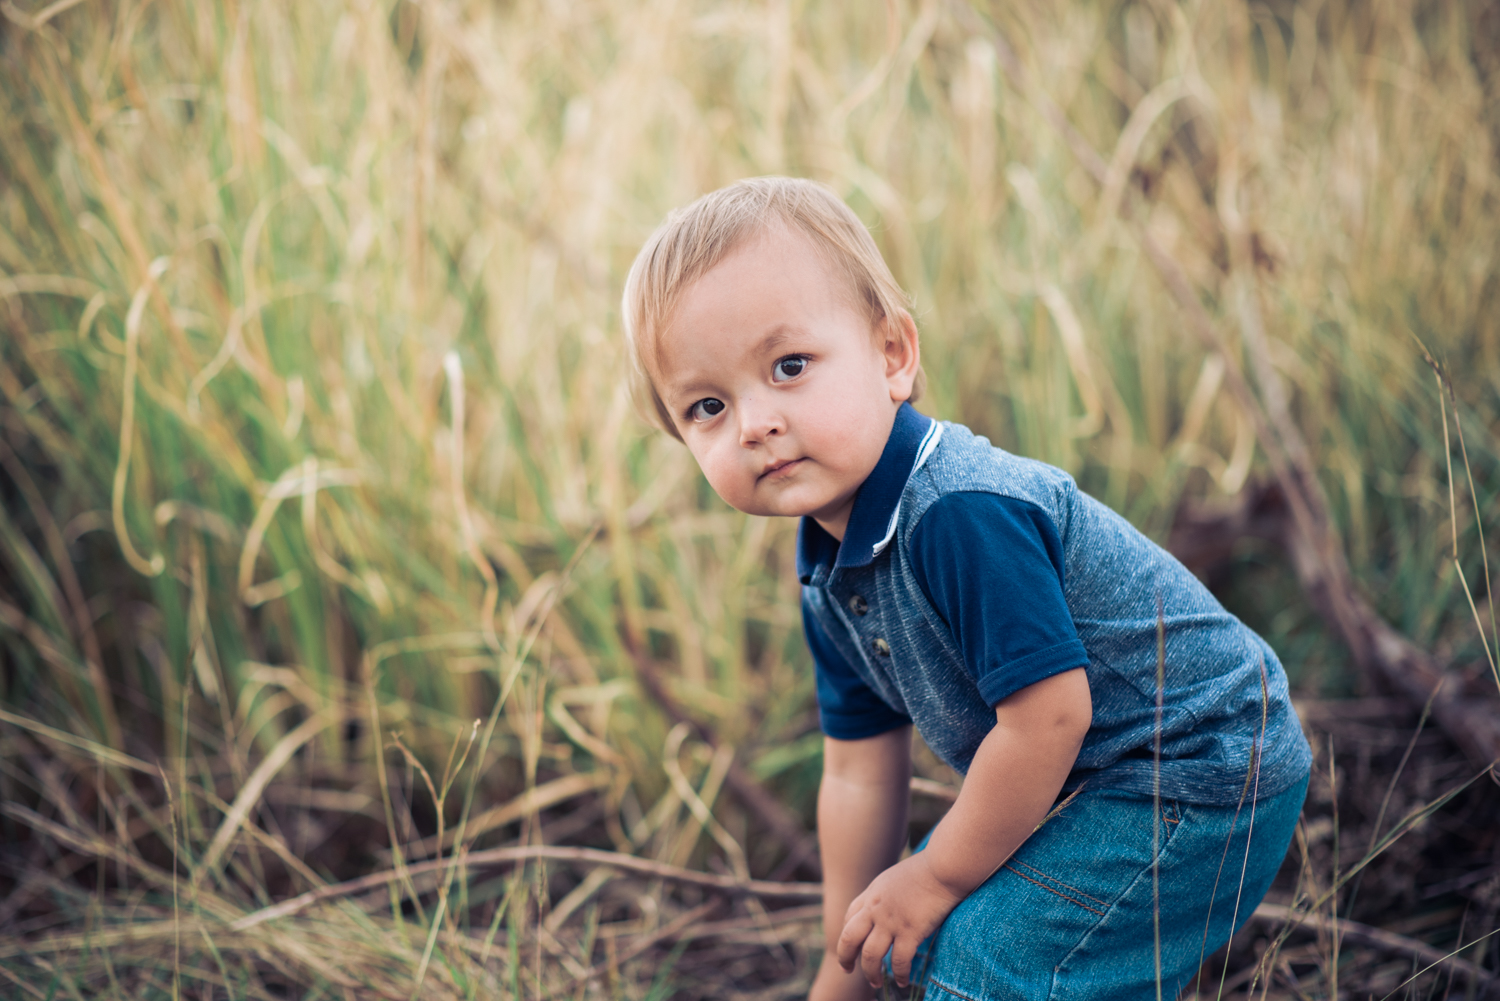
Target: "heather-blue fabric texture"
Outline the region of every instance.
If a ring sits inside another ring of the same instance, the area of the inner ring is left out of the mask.
[[[962,652],[968,673],[986,702],[993,705],[1017,691],[1047,677],[1088,664],[1065,601],[1062,543],[1050,518],[1034,504],[984,492],[956,492],[943,497],[930,507],[912,533],[909,549],[910,565],[924,596],[946,624]],[[910,722],[904,715],[891,711],[842,658],[810,617],[803,622],[816,662],[821,727],[828,736],[847,740],[868,737]],[[974,552],[992,554],[992,559],[973,559]],[[826,546],[837,545],[829,535]]]
[[[863,725],[868,735],[911,721],[938,756],[962,773],[995,722],[993,703],[1018,688],[1075,665],[1087,668],[1094,719],[1065,788],[1112,788],[1149,796],[1158,788],[1162,796],[1194,804],[1238,803],[1255,757],[1259,756],[1258,795],[1275,795],[1307,776],[1312,756],[1291,706],[1284,671],[1267,643],[1222,607],[1190,572],[1119,516],[1081,491],[1063,470],[1005,452],[958,424],[934,422],[904,404],[877,468],[860,488],[842,545],[809,519],[803,519],[797,548],[805,627],[818,669],[820,703],[834,701],[837,713],[824,715],[824,730],[846,739]],[[985,637],[986,653],[977,654],[973,612],[984,610],[1003,629],[1003,609],[1019,595],[1060,588],[1081,654],[1049,624],[1060,640],[1030,652],[998,635]],[[951,526],[964,523],[950,511],[934,537],[950,549],[951,560],[936,560],[919,535],[924,518],[937,505],[951,506],[963,495],[992,495],[999,504],[964,500],[958,510],[1022,512],[1034,527],[1035,539],[1015,541],[975,527],[971,546]],[[1159,623],[1164,644],[1159,773],[1155,763]],[[1052,545],[1060,546],[1061,570],[1051,563]],[[970,594],[955,600],[967,580]]]

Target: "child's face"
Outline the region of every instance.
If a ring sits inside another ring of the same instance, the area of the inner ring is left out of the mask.
[[[758,515],[811,516],[841,540],[856,492],[880,459],[900,403],[909,397],[918,362],[917,332],[908,315],[874,329],[866,314],[851,305],[842,279],[831,271],[807,237],[778,225],[738,248],[687,289],[657,346],[653,378],[678,430],[715,491],[736,509]]]

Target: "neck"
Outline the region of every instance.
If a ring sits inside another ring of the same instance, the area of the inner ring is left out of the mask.
[[[847,527],[849,511],[845,509],[839,517],[827,519],[814,517],[814,521],[830,535],[842,543]]]

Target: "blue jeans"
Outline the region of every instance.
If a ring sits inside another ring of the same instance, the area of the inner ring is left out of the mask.
[[[1222,945],[1261,901],[1284,858],[1308,788],[1305,778],[1286,791],[1237,808],[1163,801],[1156,838],[1157,868],[1153,879],[1153,800],[1129,793],[1086,790],[1034,834],[995,874],[955,908],[935,935],[924,942],[913,964],[913,982],[926,985],[926,1001],[986,1001],[1156,998],[1158,977],[1153,912],[1160,913],[1160,997],[1173,1000],[1198,970],[1201,960]]]

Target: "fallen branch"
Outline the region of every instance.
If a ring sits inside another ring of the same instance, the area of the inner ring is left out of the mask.
[[[821,884],[804,882],[779,882],[740,879],[697,871],[621,853],[591,848],[539,845],[498,848],[469,853],[462,857],[461,865],[468,869],[495,867],[542,859],[610,867],[645,876],[703,887],[733,896],[747,895],[780,899],[821,900]],[[401,871],[389,869],[342,883],[317,888],[239,918],[229,923],[231,930],[242,931],[266,921],[292,915],[320,902],[359,894],[401,879],[438,871],[454,864],[453,858],[440,858],[405,866]]]
[[[822,907],[820,903],[796,907],[790,907],[764,913],[698,924],[688,929],[678,937],[679,941],[760,933],[777,926],[791,924],[822,922]]]
[[[1357,922],[1341,919],[1335,921],[1324,915],[1304,912],[1284,905],[1261,903],[1252,915],[1252,919],[1267,924],[1292,925],[1326,935],[1337,935],[1342,941],[1372,947],[1392,954],[1409,956],[1433,968],[1464,976],[1469,981],[1483,987],[1500,982],[1499,978],[1471,962],[1412,938]]]
[[[1323,614],[1332,626],[1348,620],[1361,636],[1359,646],[1371,654],[1366,666],[1375,668],[1384,688],[1416,708],[1432,700],[1431,716],[1476,767],[1487,768],[1500,759],[1500,705],[1484,691],[1480,691],[1393,629],[1356,591],[1309,590],[1315,608],[1323,612],[1320,602],[1343,605],[1340,615]],[[1214,568],[1230,560],[1235,539],[1258,538],[1282,547],[1300,580],[1316,572],[1304,564],[1312,559],[1290,519],[1279,483],[1247,486],[1229,505],[1188,505],[1177,513],[1166,547],[1194,571],[1211,576]]]

